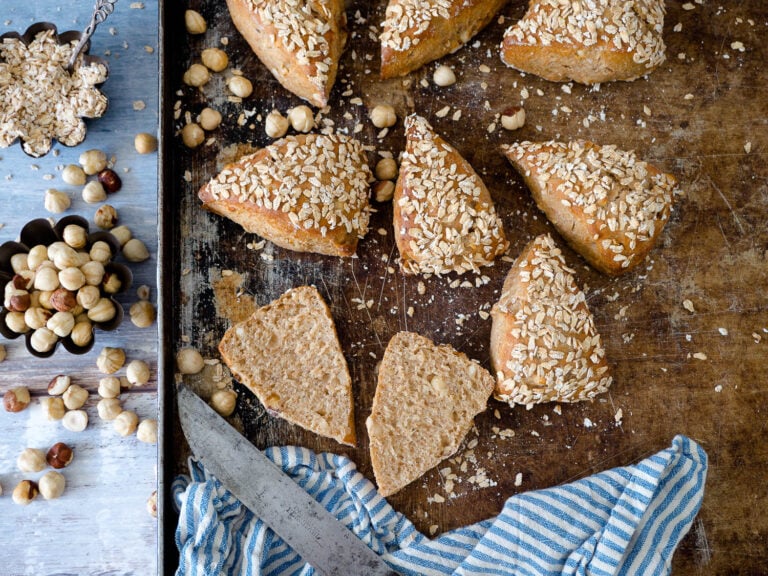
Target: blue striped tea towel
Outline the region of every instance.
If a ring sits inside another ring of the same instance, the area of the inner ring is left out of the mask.
[[[270,448],[265,454],[390,564],[392,568],[404,575],[513,575],[528,576],[553,575],[646,575],[669,574],[673,550],[688,531],[702,502],[708,457],[700,446],[684,436],[676,436],[671,447],[631,466],[612,469],[572,483],[510,497],[497,517],[430,539],[417,531],[411,522],[394,510],[348,458],[328,453],[316,454],[298,447]],[[315,571],[198,464],[190,459],[191,477],[181,476],[174,481],[173,494],[180,515],[175,540],[181,555],[177,575],[284,575],[309,576]]]

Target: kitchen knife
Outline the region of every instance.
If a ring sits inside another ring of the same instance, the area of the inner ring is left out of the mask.
[[[181,426],[193,453],[216,478],[246,506],[264,522],[321,575],[338,575],[397,576],[397,572],[391,569],[381,558],[334,517],[250,442],[186,386],[179,386],[176,391]]]

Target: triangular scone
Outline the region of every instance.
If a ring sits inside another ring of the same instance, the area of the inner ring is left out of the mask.
[[[612,381],[602,345],[583,293],[578,287],[559,249],[549,234],[539,236],[527,245],[508,273],[499,300],[492,308],[492,325],[490,351],[492,365],[497,377],[494,395],[497,399],[530,407],[534,404],[547,401],[574,402],[591,398],[607,390]]]
[[[341,443],[354,446],[356,441],[350,374],[337,337],[334,323],[327,305],[314,287],[303,286],[288,291],[275,301],[257,310],[249,319],[234,325],[227,330],[219,345],[222,358],[238,381],[250,389],[270,413],[318,434],[332,438]]]
[[[571,246],[595,268],[608,275],[619,275],[640,264],[653,246],[669,217],[674,197],[678,193],[674,177],[637,158],[634,152],[622,151],[611,145],[601,146],[588,141],[578,140],[566,143],[551,141],[542,143],[520,142],[502,148],[508,159],[524,178],[538,206]]]
[[[519,70],[537,75],[548,80],[561,82],[572,81],[588,84],[619,80],[630,81],[649,73],[665,61],[665,45],[662,38],[665,10],[664,0],[530,0],[528,10],[523,18],[506,31],[501,47],[501,57],[504,63]]]
[[[474,417],[485,408],[494,386],[494,380],[489,372],[448,345],[436,345],[430,340],[415,333],[401,332],[390,339],[379,368],[377,385],[371,413],[366,423],[369,437],[371,461],[379,491],[384,497],[393,494],[456,452],[472,425]]]
[[[490,22],[507,0],[390,0],[385,12],[385,19],[382,24],[381,45],[381,77],[385,79],[404,75],[461,47]]]
[[[344,0],[226,0],[234,24],[259,58],[282,85],[288,90],[318,107],[325,106],[336,77],[339,60],[347,38]]]
[[[416,115],[405,118],[406,148],[403,154],[393,200],[395,238],[401,257],[400,263],[404,272],[412,274],[441,274],[454,271],[460,274],[470,270],[477,271],[480,266],[491,265],[497,256],[504,253],[508,246],[504,233],[501,219],[497,216],[491,196],[484,184],[468,162],[449,144],[433,131],[425,119]]]
[[[284,138],[227,166],[198,192],[205,209],[228,218],[241,225],[246,231],[258,234],[280,246],[293,250],[339,256],[353,256],[358,242],[368,231],[370,183],[372,177],[363,146],[355,139],[342,135],[303,134]]]

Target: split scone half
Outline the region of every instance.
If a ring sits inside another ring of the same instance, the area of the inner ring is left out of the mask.
[[[501,220],[497,215],[491,196],[481,179],[459,152],[433,131],[425,119],[415,114],[405,118],[406,147],[403,154],[393,199],[394,225],[395,238],[400,254],[400,264],[403,271],[409,274],[441,274],[452,272],[478,271],[480,266],[491,265],[496,257],[504,253],[508,246]]]
[[[501,47],[501,58],[504,63],[521,71],[537,75],[547,80],[561,82],[574,81],[585,84],[619,80],[630,81],[649,73],[665,61],[665,46],[662,36],[665,12],[665,0],[530,0],[528,10],[523,18],[506,31]]]
[[[288,291],[275,301],[255,311],[250,318],[229,328],[220,342],[219,349],[222,358],[237,380],[254,393],[270,413],[317,434],[331,438],[343,444],[354,446],[356,441],[351,380],[328,306],[314,287],[302,286]]]
[[[589,399],[606,391],[612,382],[604,351],[583,291],[579,289],[560,251],[549,234],[539,236],[528,244],[512,266],[505,280],[499,301],[493,306],[490,350],[491,362],[496,375],[495,398],[513,405],[520,404],[530,407],[541,402],[574,402]]]
[[[353,138],[342,135],[303,134],[284,138],[227,166],[216,176],[199,190],[198,195],[205,209],[228,218],[241,225],[246,231],[258,234],[280,246],[292,250],[338,256],[353,256],[359,240],[367,233],[369,218],[369,182],[373,179],[362,144]]]
[[[485,369],[448,345],[437,345],[427,338],[411,332],[400,332],[391,339],[386,349],[378,371],[378,380],[371,413],[366,423],[369,437],[371,462],[379,491],[384,497],[395,493],[456,452],[472,425],[474,417],[485,408],[494,386],[493,376]]]
[[[465,44],[491,21],[507,0],[390,0],[387,6],[380,36],[381,46],[381,78],[386,79],[405,75],[428,63],[456,50]]]
[[[347,38],[344,0],[226,0],[233,23],[257,56],[279,82],[288,90],[317,107],[325,106],[336,77],[339,61]]]
[[[523,177],[538,206],[575,251],[579,253],[597,270],[610,275],[620,275],[640,264],[653,246],[669,218],[675,195],[679,194],[675,177],[639,159],[633,151],[622,151],[612,145],[601,146],[588,141],[577,140],[565,143],[552,141],[539,143],[525,141],[501,147],[507,158]]]

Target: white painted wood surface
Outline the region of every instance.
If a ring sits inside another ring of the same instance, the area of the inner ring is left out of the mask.
[[[18,144],[0,152],[0,243],[15,239],[24,223],[33,218],[79,214],[92,222],[97,205],[86,204],[75,187],[66,185],[60,177],[62,167],[76,162],[82,151],[96,147],[115,157],[115,169],[123,179],[123,190],[109,197],[121,220],[150,248],[151,258],[143,263],[130,265],[134,275],[134,286],[119,298],[126,311],[126,319],[114,333],[97,332],[95,348],[84,356],[71,356],[61,347],[53,357],[43,360],[33,358],[24,348],[23,338],[4,343],[9,356],[0,366],[0,395],[13,386],[27,385],[35,396],[29,409],[15,415],[0,409],[0,530],[2,537],[0,575],[100,575],[152,574],[157,572],[157,524],[147,511],[146,503],[156,486],[157,448],[132,438],[120,438],[109,423],[99,420],[96,409],[99,374],[95,360],[103,345],[125,348],[128,359],[145,359],[153,368],[149,385],[122,393],[124,408],[135,410],[141,418],[157,417],[157,325],[139,330],[127,318],[128,307],[137,299],[135,288],[145,283],[152,288],[152,301],[156,303],[157,209],[157,154],[140,156],[133,147],[135,133],[158,131],[158,1],[121,0],[108,20],[100,26],[92,40],[91,54],[107,57],[111,74],[103,89],[109,98],[109,109],[103,118],[89,122],[86,142],[72,149],[56,144],[53,151],[39,160],[25,155]],[[43,473],[25,474],[17,469],[16,458],[25,447],[47,448],[58,441],[68,442],[76,451],[72,465],[63,470],[68,486],[59,500],[47,501],[39,498],[24,508],[13,503],[10,493],[22,478],[38,479]],[[60,31],[84,29],[94,3],[89,0],[3,0],[0,10],[0,34],[13,30],[22,33],[32,22],[53,21]],[[92,393],[86,408],[91,420],[87,429],[79,434],[66,431],[59,422],[47,422],[38,404],[52,375],[65,373]],[[66,191],[72,196],[72,207],[63,215],[49,215],[42,206],[45,189],[53,187]]]

